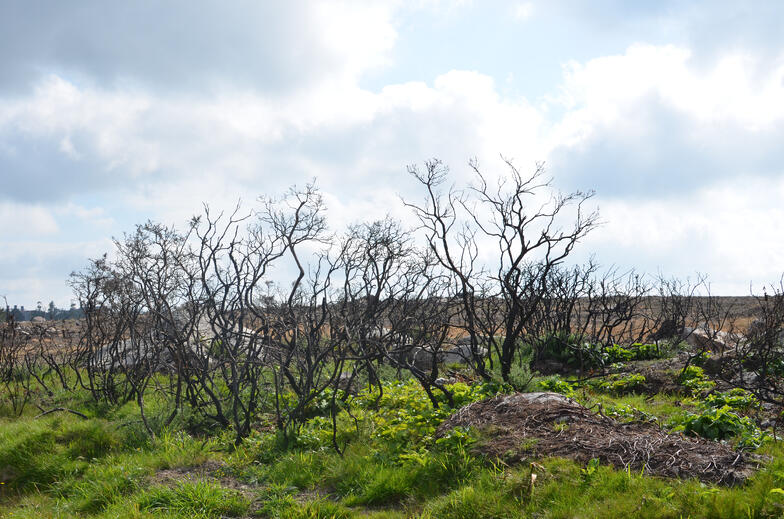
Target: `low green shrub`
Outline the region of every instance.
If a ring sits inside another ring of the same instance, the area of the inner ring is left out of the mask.
[[[124,446],[120,434],[103,420],[95,419],[87,421],[69,417],[55,417],[43,420],[20,419],[12,423],[4,424],[0,428],[0,467],[6,475],[2,484],[20,491],[45,488],[66,476],[80,473],[92,462],[104,457],[109,453],[121,450]]]
[[[434,408],[424,391],[415,381],[384,384],[382,397],[375,408],[376,394],[361,393],[351,401],[353,412],[357,418],[363,417],[371,422],[371,439],[383,444],[386,451],[393,456],[414,452],[433,442],[436,429],[441,422],[453,413],[455,408],[460,408],[472,402],[484,399],[508,388],[500,384],[492,383],[470,385],[463,383],[458,383],[447,386],[452,393],[455,407],[451,409],[443,395],[438,394],[439,408]]]
[[[258,507],[254,512],[256,516],[271,519],[281,519],[289,517],[290,510],[297,506],[294,496],[297,489],[293,487],[289,487],[282,485],[271,485],[259,494]]]
[[[581,367],[588,370],[605,367],[612,364],[633,361],[652,360],[664,357],[667,349],[654,344],[635,343],[627,347],[616,344],[605,346],[586,341],[580,335],[561,333],[556,333],[545,336],[534,343],[534,362],[555,362],[569,369],[575,369]]]
[[[399,503],[412,494],[417,486],[418,467],[408,465],[400,466],[381,466],[376,468],[365,483],[360,488],[358,494],[350,497],[345,501],[348,506],[362,505],[369,505],[373,506],[393,504]]]
[[[56,484],[56,495],[68,499],[69,507],[80,513],[95,513],[103,510],[123,496],[128,495],[137,490],[144,477],[149,473],[147,469],[131,462],[128,458],[121,458],[107,460],[108,464],[99,464],[91,465],[79,479],[66,479]]]
[[[564,332],[560,332],[547,335],[535,341],[533,345],[533,351],[532,366],[547,362],[554,362],[569,369],[576,369],[580,367],[587,369],[603,366],[605,362],[605,356],[599,347],[583,340],[581,336]]]

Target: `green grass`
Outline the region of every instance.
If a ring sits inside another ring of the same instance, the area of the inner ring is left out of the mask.
[[[163,487],[155,487],[145,490],[136,501],[140,510],[170,512],[191,517],[218,518],[226,516],[231,517],[237,517],[245,513],[250,505],[249,501],[238,493],[223,488],[216,484],[204,481],[184,482],[173,488]]]
[[[742,487],[730,488],[703,485],[697,481],[662,479],[600,465],[587,467],[565,459],[545,459],[510,467],[471,453],[477,432],[457,430],[445,438],[436,441],[435,428],[453,411],[443,406],[435,411],[415,381],[388,383],[378,407],[373,407],[374,395],[362,394],[349,399],[352,417],[343,412],[338,418],[338,439],[345,450],[339,455],[332,447],[331,422],[316,401],[311,418],[289,442],[267,429],[256,431],[242,444],[235,447],[231,430],[197,436],[188,433],[186,413],[168,428],[158,427],[154,439],[146,434],[133,403],[114,408],[93,404],[84,394],[54,395],[54,401],[89,415],[87,420],[61,412],[36,419],[33,413],[0,419],[0,518],[177,518],[200,519],[224,517],[301,518],[414,517],[448,519],[605,517],[609,518],[660,517],[760,518],[784,516],[784,486],[784,444],[768,441],[757,450],[770,461]],[[588,406],[600,403],[606,414],[615,413],[619,419],[654,417],[664,426],[699,410],[704,403],[696,398],[612,393],[596,388],[577,387],[573,396]],[[458,406],[487,397],[501,387],[456,385],[453,389]],[[188,476],[162,479],[155,473],[172,468]],[[243,492],[232,490],[242,484]]]

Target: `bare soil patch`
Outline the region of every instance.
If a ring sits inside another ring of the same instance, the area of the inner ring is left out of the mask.
[[[456,426],[474,427],[483,432],[485,439],[475,448],[482,454],[514,463],[531,457],[554,456],[570,458],[584,464],[594,458],[622,469],[641,470],[650,475],[678,478],[697,478],[704,482],[731,485],[742,483],[758,469],[762,461],[760,456],[735,450],[726,444],[664,432],[657,425],[648,423],[620,423],[584,407],[573,400],[555,393],[529,393],[523,394],[502,395],[468,405],[457,412],[439,427],[437,434],[442,435]]]

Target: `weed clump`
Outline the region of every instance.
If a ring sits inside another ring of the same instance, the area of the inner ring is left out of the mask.
[[[174,488],[154,487],[145,492],[138,500],[138,505],[141,510],[160,512],[172,512],[182,514],[194,514],[204,518],[238,517],[246,513],[250,505],[249,501],[236,492],[225,489],[214,483],[203,481],[183,482]]]

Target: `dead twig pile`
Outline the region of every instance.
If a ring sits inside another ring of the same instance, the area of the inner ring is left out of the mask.
[[[742,483],[759,467],[762,457],[735,450],[726,444],[664,432],[654,423],[619,423],[599,413],[594,413],[573,400],[555,393],[528,393],[524,394],[502,395],[466,406],[443,423],[438,430],[439,437],[456,426],[476,428],[484,433],[485,438],[476,449],[482,454],[512,462],[535,456],[556,456],[570,458],[584,464],[596,457],[603,463],[652,475],[679,478],[695,477],[704,482],[731,485]]]

